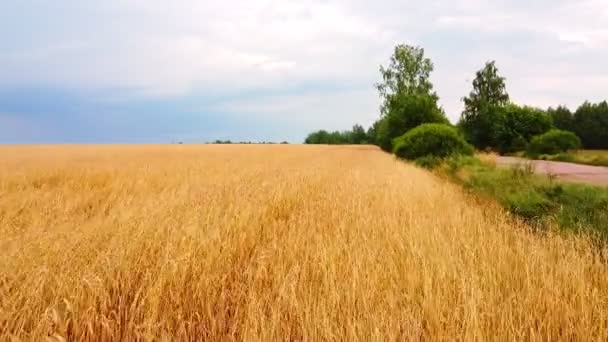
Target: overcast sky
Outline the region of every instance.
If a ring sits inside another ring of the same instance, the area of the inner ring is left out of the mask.
[[[422,46],[436,66],[432,78],[446,114],[455,123],[463,106],[460,99],[470,91],[473,74],[488,60],[496,60],[501,73],[506,77],[508,90],[514,102],[543,107],[562,103],[574,108],[584,100],[599,101],[608,98],[608,0],[415,0],[314,0],[310,1],[246,0],[200,1],[190,0],[0,0],[0,143],[138,142],[205,141],[217,139],[301,141],[310,129],[349,129],[354,122],[367,126],[378,117],[379,98],[372,85],[379,80],[378,65],[386,64],[395,44],[404,43]]]

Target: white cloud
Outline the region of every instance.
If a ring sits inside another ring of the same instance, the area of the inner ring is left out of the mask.
[[[230,94],[255,89],[275,90],[298,84],[338,84],[340,89],[358,88],[354,91],[308,92],[296,95],[263,96],[246,104],[226,103],[225,109],[262,115],[281,112],[309,113],[321,125],[332,122],[330,113],[342,111],[355,115],[339,114],[341,124],[366,119],[368,111],[376,110],[377,97],[371,85],[377,80],[377,66],[386,61],[395,43],[410,42],[424,46],[435,61],[437,72],[432,76],[446,111],[455,119],[461,107],[460,98],[468,92],[472,75],[487,59],[496,59],[509,80],[509,90],[533,104],[562,103],[561,94],[570,94],[565,101],[577,101],[588,94],[598,94],[605,89],[608,72],[602,58],[588,59],[589,55],[608,56],[608,2],[604,0],[521,1],[443,0],[426,1],[379,0],[372,2],[364,0],[256,0],[197,1],[141,0],[115,0],[75,3],[62,0],[44,6],[24,0],[20,5],[22,16],[1,28],[16,33],[0,32],[0,86],[7,87],[29,85],[94,89],[123,89],[148,96],[178,97],[195,91]],[[0,5],[0,12],[10,13],[13,4]],[[44,11],[44,21],[38,17]],[[569,69],[565,77],[562,68]]]

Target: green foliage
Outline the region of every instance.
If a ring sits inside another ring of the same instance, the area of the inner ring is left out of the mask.
[[[388,152],[392,151],[392,141],[412,129],[424,123],[440,123],[447,124],[449,123],[442,110],[438,107],[436,99],[431,96],[425,95],[403,95],[393,97],[390,106],[389,110],[383,118],[379,121],[376,139],[382,149]]]
[[[542,110],[526,106],[522,107],[512,104],[504,106],[502,114],[498,119],[494,140],[494,149],[501,153],[507,153],[525,150],[527,144],[532,137],[546,132],[552,128],[552,121],[550,116]]]
[[[584,147],[588,149],[604,149],[608,148],[608,103],[605,101],[597,104],[593,104],[586,102],[577,109],[574,115],[574,131],[580,138]]]
[[[376,85],[382,101],[381,118],[373,125],[374,142],[385,151],[390,152],[393,148],[393,140],[415,127],[424,123],[449,123],[444,113],[437,103],[438,98],[433,89],[433,85],[430,81],[430,75],[433,70],[433,62],[424,56],[424,49],[407,45],[397,45],[387,67],[381,66],[380,71],[382,82]]]
[[[325,130],[321,130],[311,133],[307,136],[305,140],[305,144],[368,144],[368,137],[366,131],[361,125],[355,124],[351,131],[337,131],[329,132]]]
[[[567,107],[563,106],[559,106],[554,109],[550,107],[547,111],[547,113],[552,119],[554,127],[561,130],[574,131],[574,118],[572,113]]]
[[[349,138],[348,133],[343,133],[338,131],[330,132],[324,130],[320,130],[309,134],[305,140],[305,144],[347,144]]]
[[[604,188],[581,184],[559,183],[547,178],[535,175],[530,168],[520,167],[509,169],[497,168],[470,157],[454,157],[447,162],[453,166],[448,169],[449,174],[457,181],[473,191],[493,197],[512,213],[539,227],[543,227],[546,223],[555,222],[562,228],[568,230],[598,234],[608,240],[608,188]]]
[[[504,113],[503,108],[499,106],[486,105],[476,111],[474,115],[463,112],[461,119],[458,124],[458,126],[465,135],[466,139],[478,149],[483,150],[495,148],[497,139],[496,137],[500,127]]]
[[[463,99],[465,106],[458,126],[473,145],[480,149],[492,149],[501,153],[505,153],[525,150],[526,145],[532,136],[544,133],[552,127],[552,121],[551,116],[539,109],[526,106],[522,107],[509,103],[509,96],[506,91],[505,79],[498,74],[498,70],[494,62],[487,62],[484,68],[478,71],[473,82],[473,89],[469,95]]]
[[[432,84],[430,81],[430,75],[434,68],[433,64],[430,59],[424,56],[424,49],[408,45],[400,44],[395,47],[388,66],[387,67],[381,66],[380,71],[382,78],[382,82],[376,85],[383,102],[381,109],[383,116],[390,111],[393,98],[397,96],[419,94],[428,95],[437,98],[433,90]]]
[[[450,156],[463,154],[464,155],[472,155],[473,149],[465,140],[454,127],[443,124],[431,124],[422,124],[394,140],[394,152],[398,157],[411,160],[415,160],[419,158],[429,157],[444,158]]]
[[[355,124],[350,132],[350,143],[355,144],[364,144],[368,143],[368,139],[367,134],[365,130],[361,125]]]
[[[463,99],[465,107],[457,126],[468,141],[480,150],[493,150],[502,154],[526,151],[532,137],[545,133],[553,128],[574,132],[579,136],[583,147],[597,149],[608,148],[608,105],[606,101],[596,104],[586,102],[573,114],[564,106],[550,108],[546,111],[526,106],[519,106],[510,102],[504,77],[500,76],[495,61],[489,61],[476,73],[471,92]],[[438,97],[429,78],[434,68],[432,61],[426,57],[424,49],[419,47],[401,44],[395,47],[387,66],[380,66],[381,82],[375,85],[382,100],[380,117],[366,132],[361,125],[354,125],[351,131],[331,132],[323,130],[311,133],[304,141],[309,144],[374,144],[389,152],[394,151],[394,140],[421,124],[434,123],[449,124],[444,112],[438,104]],[[542,151],[564,151],[561,145],[554,148],[542,147]],[[597,163],[604,163],[606,159],[601,159]]]
[[[369,127],[366,134],[367,136],[367,141],[369,144],[373,144],[378,145],[377,140],[377,133],[379,122],[380,121],[376,121],[373,125]]]
[[[386,152],[392,152],[392,140],[395,138],[391,136],[391,134],[387,116],[378,120],[374,123],[375,131],[375,136],[374,140],[376,145]]]
[[[509,96],[506,90],[505,78],[500,76],[494,61],[486,63],[484,67],[476,73],[476,77],[473,81],[473,88],[469,95],[463,98],[465,108],[461,116],[459,126],[463,131],[470,142],[480,149],[490,148],[494,147],[494,139],[501,113],[501,108],[507,105],[509,101]]]
[[[528,142],[534,136],[548,131],[552,126],[552,118],[545,112],[536,108],[525,106],[521,107],[514,104],[509,104],[501,106],[489,106],[482,108],[474,119],[464,119],[460,121],[459,128],[464,132],[467,139],[479,149],[492,149],[500,153],[507,153],[525,150]]]
[[[424,56],[424,49],[407,45],[397,45],[387,67],[381,66],[380,71],[382,78],[382,82],[376,85],[382,101],[381,112],[381,117],[374,125],[373,133],[375,133],[374,142],[387,152],[393,151],[392,141],[418,125],[425,123],[449,123],[438,103],[438,98],[430,81],[430,75],[433,70],[433,63]]]
[[[527,153],[532,156],[543,154],[555,154],[580,148],[581,142],[579,138],[572,132],[555,129],[553,129],[545,133],[534,137],[533,138],[528,147]]]

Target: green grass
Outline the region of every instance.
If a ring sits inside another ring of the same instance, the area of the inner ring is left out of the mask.
[[[530,168],[523,167],[511,169],[498,168],[472,157],[461,157],[448,160],[440,170],[471,191],[489,196],[495,199],[511,212],[538,227],[542,227],[551,222],[555,222],[564,230],[597,234],[603,239],[608,239],[608,188],[579,184],[559,182],[547,177],[535,175]]]
[[[608,150],[581,150],[574,153],[574,158],[575,162],[585,164],[603,166],[608,166]]]
[[[579,150],[581,151],[576,151],[551,155],[541,155],[536,159],[567,162],[597,166],[608,166],[608,150]]]

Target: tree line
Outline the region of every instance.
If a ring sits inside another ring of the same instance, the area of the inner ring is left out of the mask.
[[[462,99],[465,106],[457,124],[453,126],[465,140],[479,150],[492,150],[502,154],[527,150],[534,138],[551,132],[549,141],[564,139],[573,142],[571,135],[576,135],[585,149],[608,149],[608,103],[605,101],[598,103],[585,102],[572,112],[564,106],[554,108],[542,109],[513,103],[508,95],[505,78],[500,75],[495,62],[490,60],[475,75],[470,93]],[[424,55],[424,48],[407,45],[397,45],[394,50],[388,65],[379,67],[382,81],[375,85],[381,98],[380,117],[366,130],[360,125],[354,125],[351,131],[331,132],[322,130],[309,134],[304,143],[309,144],[374,144],[389,152],[394,152],[396,139],[418,126],[431,123],[452,126],[438,102],[439,98],[430,80],[430,76],[434,68],[432,61]],[[562,131],[570,132],[565,136]],[[544,146],[538,143],[534,146]]]

